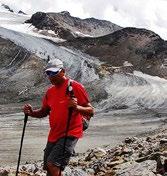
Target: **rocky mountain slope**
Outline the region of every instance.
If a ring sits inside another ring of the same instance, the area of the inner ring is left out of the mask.
[[[43,66],[45,61],[40,59],[24,48],[19,46],[8,40],[6,40],[2,38],[0,38],[0,70],[0,101],[2,104],[5,103],[14,102],[18,101],[18,96],[19,98],[20,96],[19,101],[22,101],[22,94],[24,98],[25,101],[25,95],[28,94],[32,99],[39,93],[41,94],[45,86],[41,85],[41,87],[34,92],[33,88],[39,85],[41,84],[39,83],[44,83],[43,79]],[[27,93],[30,91],[32,93]]]
[[[166,105],[165,89],[158,91],[165,85],[157,82],[157,86],[153,85],[150,81],[146,80],[138,74],[134,76],[132,72],[136,70],[151,75],[166,78],[167,74],[166,66],[167,52],[166,53],[167,46],[166,42],[153,32],[145,29],[129,28],[120,29],[119,27],[111,28],[112,23],[93,19],[93,21],[89,19],[83,20],[70,16],[70,14],[66,12],[58,13],[43,13],[39,12],[34,14],[28,22],[34,25],[39,33],[50,30],[57,34],[59,26],[64,30],[70,30],[70,35],[79,30],[83,34],[94,33],[95,37],[83,37],[73,36],[72,39],[67,37],[65,32],[58,36],[66,39],[66,42],[56,43],[50,40],[43,39],[11,30],[0,28],[1,41],[0,46],[1,69],[0,71],[2,96],[0,101],[3,103],[8,103],[15,101],[34,100],[39,94],[38,98],[40,99],[48,83],[44,76],[43,71],[48,58],[57,58],[63,61],[67,69],[67,74],[84,84],[89,92],[95,91],[91,96],[91,100],[100,106],[109,107],[111,103],[115,107],[128,107],[134,104],[143,104],[150,106],[155,103],[150,103],[156,101],[155,96],[151,97],[152,100],[142,100],[148,97],[148,92],[156,87],[155,92],[160,92],[157,94],[160,100],[158,106]],[[143,87],[141,97],[130,94],[136,90],[130,91],[134,85],[148,85]],[[108,33],[110,29],[113,33],[98,37],[96,36]],[[127,94],[123,87],[126,86]],[[112,100],[107,101],[107,98],[111,98]],[[122,85],[120,85],[120,79],[121,79]],[[98,103],[103,100],[102,104]],[[87,30],[91,27],[91,31]],[[120,92],[124,92],[123,96]],[[146,103],[138,103],[142,101]],[[97,35],[96,31],[100,32]],[[113,30],[118,30],[114,32]]]
[[[69,12],[65,11],[58,13],[50,13],[38,12],[32,15],[31,19],[27,20],[26,19],[26,23],[30,23],[34,26],[39,30],[52,30],[59,37],[67,40],[71,40],[79,36],[87,36],[85,35],[92,37],[102,36],[113,32],[117,30],[121,29],[121,27],[108,21],[103,20],[99,20],[94,18],[81,19],[76,17],[72,17]]]
[[[59,44],[67,47],[81,50],[81,51],[97,58],[101,61],[104,62],[104,66],[115,67],[118,69],[118,67],[129,66],[130,70],[129,71],[137,70],[150,75],[157,76],[165,78],[167,77],[167,42],[160,38],[158,35],[151,31],[145,29],[129,28],[125,28],[115,32],[111,34],[100,37],[94,38],[78,38],[72,41],[69,41]],[[112,71],[112,67],[110,70]]]

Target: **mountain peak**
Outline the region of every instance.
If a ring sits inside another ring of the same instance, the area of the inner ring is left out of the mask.
[[[109,34],[117,30],[121,29],[121,27],[108,21],[95,19],[95,18],[86,19],[82,19],[75,17],[71,16],[69,12],[67,11],[63,11],[59,13],[50,13],[38,12],[34,13],[30,19],[25,21],[26,23],[30,23],[38,29],[41,30],[51,30],[59,37],[67,40],[71,40],[79,36],[82,37],[88,36],[91,37],[103,36],[104,35]]]
[[[21,10],[20,11],[19,9],[18,14],[28,15],[25,13]]]
[[[2,7],[6,10],[12,12],[14,12],[13,9],[11,9],[8,5],[4,4],[1,4]]]
[[[21,14],[25,15],[27,14],[22,11],[23,10],[19,10],[16,8],[12,8],[8,5],[3,3],[1,4],[0,5],[1,11],[4,12],[8,12]]]
[[[71,16],[70,12],[66,11],[62,11],[62,12],[59,13],[63,15]]]

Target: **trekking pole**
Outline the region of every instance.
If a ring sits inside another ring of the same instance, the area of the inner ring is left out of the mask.
[[[28,119],[28,115],[26,113],[24,119],[24,124],[22,134],[20,146],[19,154],[18,161],[17,165],[16,176],[18,176],[19,168],[21,156],[22,147],[23,143],[24,136],[26,125]]]
[[[65,154],[66,140],[67,142],[68,133],[71,119],[73,111],[73,109],[71,106],[68,111],[68,116],[66,129],[65,134],[64,144],[63,149],[63,154]],[[71,83],[70,81],[70,84],[68,88],[68,93],[69,91],[70,98],[75,98],[73,90]],[[61,171],[60,169],[59,176],[61,176]]]
[[[73,111],[73,109],[71,106],[68,111],[68,116],[66,129],[65,134],[65,138],[64,143],[63,154],[65,152],[66,140],[67,140],[69,128],[72,115]],[[68,90],[70,98],[75,98],[73,88],[71,84],[72,84],[70,81],[68,88]]]

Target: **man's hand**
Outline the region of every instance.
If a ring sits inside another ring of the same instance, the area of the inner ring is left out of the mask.
[[[78,98],[69,98],[68,106],[69,108],[73,108],[76,109],[78,104],[77,99]]]
[[[88,117],[85,119],[89,120],[90,120],[90,119],[94,114],[94,109],[90,103],[89,103],[84,106],[78,105],[77,98],[69,98],[68,107],[71,108],[72,108],[86,117]]]
[[[23,112],[29,116],[32,116],[33,112],[33,109],[31,105],[29,104],[25,104],[23,108]]]

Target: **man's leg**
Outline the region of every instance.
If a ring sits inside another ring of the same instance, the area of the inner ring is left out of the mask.
[[[44,164],[43,169],[47,171],[47,172],[46,176],[51,176],[51,175],[48,169],[47,163],[47,159],[51,152],[53,147],[54,147],[54,143],[52,143],[48,142],[45,149],[44,150]]]
[[[62,173],[60,167],[56,166],[53,164],[49,162],[48,161],[47,167],[49,172],[51,176],[62,176]]]
[[[58,140],[54,145],[51,150],[51,152],[49,152],[49,157],[48,155],[46,160],[45,158],[46,164],[46,166],[47,170],[51,176],[61,176],[61,171],[63,171],[65,167],[68,163],[69,161],[75,146],[78,140],[77,138],[70,136],[72,137],[67,137],[65,145],[65,149],[64,146],[65,137]]]

